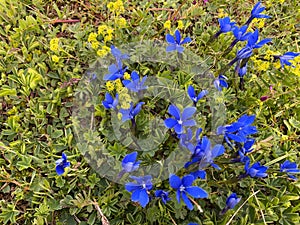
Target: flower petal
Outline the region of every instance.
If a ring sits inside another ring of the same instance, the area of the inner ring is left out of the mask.
[[[170,129],[172,128],[177,124],[178,124],[177,120],[176,120],[172,118],[167,118],[164,122],[166,127]]]
[[[189,210],[193,210],[194,206],[193,208],[193,205],[189,199],[183,191],[182,194],[182,198],[184,202],[188,208]]]
[[[191,186],[194,180],[194,177],[191,175],[187,175],[183,177],[182,180],[182,184],[184,187],[188,187]]]
[[[190,187],[188,187],[185,189],[188,194],[195,198],[207,198],[208,196],[207,192],[202,189],[202,188],[194,186]]]
[[[193,116],[193,115],[196,111],[196,108],[194,107],[188,107],[184,109],[182,115],[182,120],[184,121],[188,119]]]
[[[180,187],[181,183],[181,179],[176,175],[172,174],[169,179],[170,186],[175,189],[178,189]]]
[[[168,109],[169,114],[170,114],[175,117],[176,120],[180,120],[180,111],[178,107],[174,105],[170,105]]]

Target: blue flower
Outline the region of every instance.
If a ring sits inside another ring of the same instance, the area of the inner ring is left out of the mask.
[[[122,54],[120,50],[113,45],[111,45],[111,54],[115,57],[117,64],[118,68],[122,69],[120,68],[122,68],[122,61],[123,59],[127,59],[130,57],[126,54]]]
[[[156,190],[155,192],[155,196],[161,198],[163,203],[166,204],[168,200],[169,201],[172,200],[168,197],[169,193],[165,191],[161,190]]]
[[[230,22],[230,18],[228,17],[223,17],[225,18],[220,18],[218,19],[220,27],[220,29],[219,33],[226,33],[232,31],[233,28],[236,23],[237,22]]]
[[[145,102],[141,102],[139,103],[134,107],[133,108],[133,104],[131,101],[130,106],[130,108],[128,109],[120,109],[120,111],[119,111],[122,115],[122,122],[124,122],[128,120],[133,120],[138,113],[140,112],[141,108],[144,103]]]
[[[190,85],[188,88],[188,94],[191,100],[193,101],[194,105],[196,105],[196,103],[206,95],[208,94],[208,91],[206,90],[202,90],[198,95],[198,96],[196,95],[194,87]]]
[[[247,63],[241,68],[239,68],[238,73],[239,77],[243,77],[247,72]]]
[[[62,175],[64,173],[64,169],[67,167],[70,167],[70,162],[67,162],[67,155],[64,153],[62,153],[62,158],[57,160],[56,163],[56,171],[58,175]]]
[[[129,177],[133,179],[138,183],[132,183],[132,182],[125,184],[125,188],[128,192],[132,192],[131,199],[131,200],[135,202],[139,202],[142,207],[144,207],[148,204],[149,200],[148,191],[152,189],[152,181],[151,183],[152,178],[151,175],[147,175],[143,177],[139,177],[131,176]]]
[[[197,223],[188,223],[188,225],[200,225]]]
[[[282,68],[284,68],[285,65],[295,67],[290,61],[289,63],[289,60],[293,60],[296,57],[300,55],[300,53],[288,52],[287,51],[284,55],[280,56],[274,56],[275,59],[280,59],[280,63]]]
[[[293,175],[291,174],[300,173],[300,169],[299,171],[297,164],[294,162],[292,162],[288,160],[285,161],[285,162],[280,165],[280,172],[286,172],[291,179],[296,180],[298,179]]]
[[[176,51],[180,53],[181,53],[185,50],[184,49],[181,45],[191,42],[191,38],[189,37],[184,38],[181,42],[181,36],[179,30],[176,30],[175,32],[175,36],[173,36],[169,34],[166,35],[166,41],[168,42],[169,46],[167,46],[166,50],[167,52]]]
[[[127,69],[127,67],[123,68],[122,67],[122,62],[121,64],[117,66],[116,64],[113,64],[108,67],[109,73],[104,76],[104,80],[111,80],[111,81],[121,78],[123,78],[123,76]]]
[[[217,135],[224,134],[225,134],[225,139],[230,146],[232,144],[230,143],[229,143],[228,139],[230,139],[239,143],[248,141],[247,140],[247,136],[250,135],[257,133],[257,130],[255,126],[251,126],[255,119],[255,115],[243,115],[235,122],[229,125],[223,126],[217,128]]]
[[[114,98],[110,95],[111,94],[107,92],[105,95],[105,99],[102,103],[105,108],[108,109],[112,109],[116,110],[116,108],[118,104],[119,99],[119,95],[117,93],[115,99],[112,99]]]
[[[248,27],[249,26],[245,25],[241,27],[240,28],[236,26],[235,25],[232,31],[236,40],[240,41],[244,41],[248,40],[248,38],[252,33],[250,32],[246,33],[246,32],[248,28]]]
[[[140,164],[140,161],[136,161],[137,156],[137,152],[133,152],[131,153],[126,155],[122,161],[122,167],[124,171],[125,172],[129,173],[134,171],[138,169]]]
[[[184,126],[195,126],[196,124],[195,120],[191,119],[190,119],[196,111],[196,108],[194,107],[188,107],[183,110],[182,115],[180,112],[179,108],[174,105],[170,105],[168,109],[169,114],[175,117],[175,119],[173,118],[167,118],[164,122],[166,127],[170,129],[173,128],[177,134],[182,134],[184,131]]]
[[[169,179],[170,186],[174,189],[176,189],[176,197],[179,204],[181,199],[181,197],[186,205],[187,205],[188,209],[192,210],[193,209],[193,205],[189,199],[187,195],[188,194],[193,197],[196,198],[207,198],[208,196],[207,192],[200,188],[201,187],[192,186],[193,180],[194,182],[194,178],[192,175],[188,175],[184,176],[181,180],[177,175],[172,174]]]
[[[232,193],[227,199],[226,201],[226,205],[224,209],[222,210],[221,214],[223,214],[230,209],[232,209],[238,204],[241,199],[242,198],[238,198],[236,194],[237,193]]]
[[[202,169],[207,167],[211,165],[212,166],[217,169],[221,169],[218,165],[214,163],[214,159],[219,156],[223,154],[225,151],[225,149],[223,145],[218,144],[211,148],[211,144],[209,139],[205,136],[202,139],[195,148],[194,152],[193,152],[191,161],[186,163],[184,167],[186,168],[190,166],[191,164],[198,163],[199,165],[199,169]]]
[[[261,2],[258,2],[253,8],[251,12],[251,16],[250,17],[246,23],[248,25],[249,25],[251,21],[255,18],[270,18],[270,16],[262,14],[260,13],[263,12],[265,9],[265,7],[261,7]]]
[[[191,175],[195,178],[194,179],[200,178],[201,179],[205,179],[206,177],[206,172],[203,170],[196,170],[198,171],[191,172],[190,175]]]
[[[192,142],[191,142],[193,138],[193,134],[191,129],[189,128],[188,128],[186,133],[180,134],[178,135],[180,139],[180,142],[181,146],[182,146],[188,149],[192,152],[193,152],[195,147]]]
[[[219,75],[217,79],[213,82],[215,87],[216,87],[218,91],[222,91],[222,88],[228,88],[228,85],[226,81],[228,79],[227,77],[223,75]]]
[[[123,85],[124,83],[125,87],[134,92],[138,92],[147,89],[147,86],[144,86],[144,84],[147,78],[147,76],[144,76],[140,82],[140,78],[137,72],[135,71],[134,70],[131,74],[131,77],[132,81],[128,80],[123,80]]]
[[[265,44],[269,42],[271,42],[272,39],[268,38],[264,39],[257,43],[259,35],[259,32],[257,28],[248,38],[248,41],[246,46],[252,48],[252,49],[259,48],[260,48]]]
[[[246,172],[246,175],[248,175],[253,178],[255,177],[262,178],[267,176],[268,174],[266,172],[268,168],[269,167],[263,166],[262,165],[261,167],[260,162],[258,162],[254,163],[251,167],[249,167],[250,165],[250,161],[247,161],[245,164],[245,168],[244,168]]]

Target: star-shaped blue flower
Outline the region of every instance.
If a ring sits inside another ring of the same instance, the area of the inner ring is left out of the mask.
[[[125,184],[125,188],[128,192],[132,192],[131,200],[135,202],[139,202],[142,207],[144,208],[149,202],[149,198],[148,191],[152,189],[152,181],[151,183],[152,178],[151,175],[147,175],[143,177],[139,177],[131,176],[129,177],[136,181],[136,183],[132,183],[132,182]]]
[[[236,26],[234,26],[234,28],[232,30],[233,33],[235,38],[239,41],[244,41],[248,40],[249,36],[253,33],[249,32],[247,32],[246,34],[246,32],[248,28],[248,27],[249,26],[245,25],[241,27],[240,28]]]
[[[291,179],[296,180],[298,179],[293,175],[291,174],[298,174],[300,173],[300,169],[299,171],[297,164],[294,162],[292,162],[288,160],[285,161],[285,162],[280,165],[280,172],[286,172]]]
[[[194,177],[191,175],[187,175],[185,176],[181,179],[177,176],[173,174],[173,175],[170,176],[169,181],[171,187],[175,189],[176,189],[176,197],[179,204],[181,199],[181,197],[188,208],[188,209],[193,210],[193,205],[189,199],[187,195],[187,194],[195,198],[207,198],[208,196],[207,192],[200,188],[201,187],[192,186],[193,180],[194,182]]]
[[[131,74],[131,79],[133,80],[123,80],[123,85],[124,83],[125,87],[134,92],[139,92],[143,90],[147,89],[147,86],[144,86],[144,84],[147,78],[147,76],[144,76],[140,82],[140,78],[137,72],[135,71],[134,70]]]
[[[105,99],[102,103],[105,108],[108,109],[112,109],[116,110],[116,108],[118,104],[119,99],[119,95],[117,93],[115,98],[114,100],[110,93],[107,92],[105,95]]]
[[[253,8],[251,12],[251,16],[250,17],[246,23],[248,25],[249,25],[251,21],[255,18],[270,18],[270,16],[262,14],[260,13],[263,12],[265,9],[265,7],[261,7],[261,2],[258,2]]]
[[[166,41],[168,42],[169,46],[167,46],[166,50],[167,52],[176,51],[180,53],[182,53],[184,51],[184,47],[182,47],[182,45],[187,43],[191,42],[191,38],[189,37],[184,38],[181,42],[181,35],[179,30],[176,30],[175,32],[175,36],[173,36],[169,34],[166,35]]]
[[[119,111],[122,115],[122,122],[124,122],[128,120],[133,120],[138,113],[140,112],[141,108],[144,103],[145,102],[142,102],[138,103],[134,108],[132,101],[130,104],[130,108],[128,109],[120,109],[120,111]]]
[[[196,108],[194,107],[188,107],[183,110],[182,115],[181,113],[179,109],[179,108],[174,105],[170,105],[168,109],[169,114],[175,117],[175,119],[173,118],[167,118],[164,122],[166,127],[170,129],[174,128],[175,132],[178,134],[182,134],[184,131],[184,127],[187,126],[195,126],[196,124],[195,120],[191,119],[190,119],[196,111]]]
[[[260,162],[258,162],[254,163],[250,168],[250,161],[247,161],[245,164],[245,168],[244,168],[246,172],[246,175],[248,175],[253,178],[255,177],[262,178],[268,176],[268,174],[266,172],[268,168],[269,167],[263,166],[262,165],[261,167]]]
[[[64,153],[62,153],[62,158],[57,160],[56,163],[56,171],[58,175],[62,175],[65,171],[63,170],[67,167],[70,167],[70,162],[67,162],[67,155]]]
[[[213,83],[215,87],[218,91],[222,91],[222,88],[228,88],[228,83],[226,81],[228,78],[227,77],[223,75],[219,75],[217,79],[215,79]]]
[[[164,204],[168,203],[166,202],[171,200],[172,199],[168,197],[169,193],[165,191],[161,190],[156,190],[155,192],[155,196],[161,198],[161,199]]]
[[[191,85],[189,85],[188,90],[188,92],[187,90],[189,96],[192,101],[193,101],[194,105],[196,105],[196,103],[206,95],[208,94],[208,91],[207,90],[203,90],[197,95],[196,95],[194,87]]]
[[[232,31],[232,28],[233,30],[235,24],[237,23],[235,22],[231,22],[229,17],[223,17],[225,18],[220,18],[218,19],[220,27],[220,29],[219,33],[226,33]]]
[[[140,161],[136,161],[137,156],[137,152],[133,152],[131,153],[126,155],[122,161],[122,167],[125,172],[129,173],[134,171],[138,169],[140,164]]]
[[[281,56],[274,56],[275,59],[279,59],[280,61],[281,66],[283,69],[285,65],[295,67],[290,61],[291,60],[292,60],[296,57],[300,55],[300,53],[291,52],[287,52]]]
[[[123,68],[122,67],[122,63],[119,65],[113,64],[108,67],[109,74],[107,74],[104,76],[104,80],[111,80],[111,81],[121,78],[123,78],[125,71],[126,73],[127,67]]]

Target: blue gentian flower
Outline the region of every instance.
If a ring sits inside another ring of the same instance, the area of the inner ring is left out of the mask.
[[[235,25],[232,31],[232,34],[233,32],[235,39],[236,37],[236,40],[240,41],[244,41],[248,40],[248,37],[252,34],[251,32],[247,32],[246,34],[246,32],[248,28],[248,27],[249,26],[245,25],[241,27],[240,28],[236,26]]]
[[[233,209],[239,202],[241,199],[242,198],[238,198],[236,194],[237,193],[233,193],[227,198],[226,203],[226,205],[224,209],[222,210],[221,214],[222,214],[226,213],[229,209]]]
[[[161,190],[156,190],[155,192],[155,196],[161,198],[161,199],[164,204],[168,203],[166,202],[171,200],[172,199],[168,197],[169,193],[165,191]]]
[[[113,64],[108,67],[109,73],[104,76],[104,80],[111,80],[111,81],[121,78],[123,78],[125,72],[126,72],[127,68],[128,67],[122,68],[122,62],[121,64],[117,66],[116,64]]]
[[[121,63],[123,59],[127,59],[130,57],[126,54],[122,54],[120,50],[113,45],[111,45],[111,52],[112,54],[115,58],[117,62],[117,65],[122,65],[122,63]]]
[[[300,53],[288,52],[287,52],[281,56],[274,56],[275,59],[279,59],[280,61],[281,66],[283,69],[285,65],[295,67],[290,61],[289,63],[289,60],[293,60],[296,57],[300,55]]]
[[[130,108],[128,109],[120,109],[119,111],[122,115],[122,122],[124,122],[128,120],[134,120],[135,116],[140,112],[141,108],[144,103],[145,102],[141,102],[139,103],[134,107],[133,108],[133,104],[131,101],[130,106]]]
[[[140,161],[136,161],[137,156],[137,152],[133,152],[131,153],[126,155],[122,161],[122,167],[125,172],[129,173],[134,171],[138,169],[140,164]]]
[[[292,162],[288,160],[285,161],[285,162],[280,165],[280,172],[286,172],[291,179],[296,180],[298,179],[293,175],[291,174],[300,173],[300,169],[299,171],[297,164],[294,162]]]
[[[191,100],[193,101],[194,105],[196,105],[196,103],[206,95],[208,94],[208,91],[207,90],[203,90],[197,95],[196,95],[194,87],[191,84],[188,88],[188,94]]]
[[[134,70],[131,74],[131,79],[133,80],[123,80],[123,85],[124,83],[125,87],[134,92],[138,92],[147,89],[147,86],[144,86],[144,84],[147,78],[147,76],[144,76],[140,82],[140,78],[137,72],[135,71]]]
[[[255,119],[255,115],[243,115],[235,122],[229,125],[217,127],[217,135],[223,134],[225,135],[225,139],[230,146],[230,144],[227,140],[229,139],[235,141],[239,143],[248,141],[247,140],[247,136],[250,135],[257,133],[257,130],[255,126],[251,126]]]
[[[200,225],[197,223],[188,223],[188,225]]]
[[[105,95],[105,99],[106,100],[102,101],[103,106],[107,109],[112,109],[116,110],[116,108],[118,104],[119,99],[119,95],[117,93],[115,98],[114,100],[110,93],[107,92]]]
[[[138,183],[129,183],[125,184],[125,188],[128,192],[132,192],[131,200],[135,202],[139,202],[140,204],[143,208],[148,204],[149,200],[148,191],[152,189],[152,181],[151,183],[152,178],[151,175],[147,175],[143,177],[139,177],[131,176],[129,177],[133,179]]]
[[[218,165],[214,163],[214,159],[219,156],[222,155],[225,151],[225,149],[223,145],[218,144],[211,148],[211,144],[209,139],[205,136],[202,139],[195,148],[191,158],[191,161],[186,163],[184,167],[186,168],[190,166],[191,164],[198,163],[199,165],[199,169],[203,169],[211,165],[212,166],[217,169],[221,169]]]
[[[192,144],[193,135],[192,130],[189,128],[188,128],[186,133],[181,134],[177,135],[179,136],[181,146],[182,146],[188,149],[192,152],[193,152],[195,147],[193,143]]]
[[[208,196],[207,192],[200,188],[201,187],[192,186],[193,180],[194,182],[194,178],[192,175],[188,175],[184,176],[181,180],[177,175],[172,174],[169,179],[170,186],[178,191],[176,191],[176,197],[179,204],[181,199],[182,198],[187,207],[191,210],[193,209],[193,205],[189,199],[187,195],[188,194],[193,197],[196,198],[207,198]]]
[[[260,48],[265,44],[269,42],[271,42],[271,40],[273,39],[269,38],[264,39],[257,43],[259,35],[259,32],[257,28],[248,38],[248,41],[246,46],[251,48],[253,49]]]
[[[235,24],[237,23],[235,22],[230,22],[230,18],[228,17],[223,17],[225,18],[220,18],[218,19],[220,27],[220,32],[219,30],[220,35],[222,33],[226,33],[232,31],[232,28],[233,30]]]
[[[182,53],[184,51],[184,47],[182,47],[182,45],[187,43],[191,42],[191,38],[189,37],[184,38],[181,42],[181,35],[179,31],[180,30],[176,30],[175,32],[175,36],[173,36],[169,34],[166,35],[166,41],[168,42],[169,46],[167,46],[166,50],[167,52],[176,51],[180,53]]]
[[[261,2],[258,2],[253,8],[251,12],[251,16],[250,17],[246,23],[248,26],[254,18],[270,18],[270,16],[262,14],[260,13],[263,12],[265,9],[265,7],[261,7]]]
[[[67,162],[67,155],[64,153],[62,153],[62,158],[58,159],[56,162],[56,171],[58,175],[62,175],[65,171],[64,170],[66,167],[70,167],[70,162]]]
[[[228,88],[228,85],[226,81],[228,79],[227,77],[223,75],[219,75],[217,79],[215,81],[214,79],[214,83],[213,81],[214,85],[218,91],[222,91],[222,88]]]
[[[247,63],[241,68],[239,68],[238,73],[239,77],[244,77],[244,76],[247,72]]]
[[[255,177],[262,178],[267,176],[268,174],[266,172],[268,168],[269,167],[263,166],[262,165],[261,167],[260,162],[258,162],[254,163],[251,167],[249,167],[250,165],[250,161],[247,161],[245,164],[245,168],[244,168],[246,172],[246,175],[248,175],[253,178]]]
[[[191,119],[190,119],[196,111],[196,108],[194,107],[188,107],[183,110],[182,115],[181,113],[179,109],[179,108],[174,105],[170,105],[168,109],[169,114],[175,117],[175,119],[173,118],[167,118],[164,122],[166,127],[170,129],[173,128],[177,134],[182,134],[184,131],[184,126],[195,126],[196,124],[195,120]]]

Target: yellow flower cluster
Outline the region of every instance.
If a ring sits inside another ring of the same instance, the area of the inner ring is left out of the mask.
[[[56,63],[58,63],[60,59],[61,58],[56,55],[53,55],[52,57],[52,61]]]
[[[97,51],[97,55],[100,57],[104,57],[110,52],[110,48],[106,46],[102,46],[102,48]]]
[[[179,29],[183,29],[184,27],[183,21],[182,20],[178,20],[177,25],[178,30]]]
[[[125,80],[129,80],[131,77],[129,73],[125,72],[123,77],[124,77]]]
[[[119,101],[121,105],[121,108],[125,109],[129,109],[130,108],[130,104],[132,101],[131,97],[128,93],[128,92],[127,88],[124,88],[124,87],[118,92],[119,94]]]
[[[254,18],[252,21],[251,25],[252,29],[257,28],[263,28],[265,25],[265,19],[263,18]]]
[[[292,60],[292,64],[296,67],[289,67],[291,72],[298,76],[300,76],[300,56],[296,56],[298,57],[295,57],[293,61]]]
[[[55,51],[57,51],[59,47],[59,38],[54,38],[50,40],[50,50]]]
[[[122,17],[121,18],[117,18],[115,19],[115,23],[118,28],[126,28],[127,24],[126,19]]]
[[[125,10],[122,0],[118,0],[115,2],[109,2],[107,5],[107,7],[109,10],[117,15],[121,14],[121,13],[125,12]]]
[[[224,13],[224,9],[223,8],[219,8],[218,11],[218,18],[223,18],[228,16],[228,14],[226,13]]]

